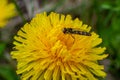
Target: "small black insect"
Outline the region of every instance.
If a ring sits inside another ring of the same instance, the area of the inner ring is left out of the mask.
[[[79,30],[80,29],[68,28],[63,28],[63,33],[66,34],[76,34],[81,35],[90,36],[92,35],[88,32]]]

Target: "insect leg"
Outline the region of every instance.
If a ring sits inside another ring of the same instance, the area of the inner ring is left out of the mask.
[[[73,39],[74,40],[73,43],[73,45],[75,41],[75,37],[71,34],[71,36]]]

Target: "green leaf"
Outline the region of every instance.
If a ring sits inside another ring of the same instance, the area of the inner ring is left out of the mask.
[[[4,79],[5,80],[19,80],[14,70],[8,65],[0,65],[0,77],[2,77],[2,80]]]
[[[108,10],[112,8],[112,6],[108,4],[102,4],[101,7],[101,9],[105,9]]]
[[[0,43],[0,55],[1,57],[4,50],[5,50],[6,44],[4,43]]]
[[[116,33],[116,31],[120,32],[120,16],[116,16],[112,18],[112,22],[111,26]]]

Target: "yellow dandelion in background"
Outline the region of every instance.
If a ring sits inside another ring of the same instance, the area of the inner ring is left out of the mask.
[[[15,7],[13,3],[8,4],[8,0],[0,0],[0,27],[4,27],[7,23],[9,18],[13,17],[14,15],[15,17],[16,12],[15,11]]]
[[[12,58],[16,59],[17,61],[17,74],[21,74],[21,80],[99,80],[94,76],[101,77],[105,77],[106,75],[104,71],[103,72],[104,66],[98,64],[98,60],[102,60],[108,56],[102,52],[107,48],[103,47],[98,47],[98,46],[102,41],[102,40],[96,33],[92,32],[90,33],[91,35],[87,36],[83,31],[84,35],[73,34],[68,32],[66,35],[63,31],[64,28],[78,28],[89,33],[91,27],[88,26],[84,24],[78,19],[72,20],[71,16],[69,15],[65,16],[61,14],[58,14],[53,12],[48,15],[44,12],[45,13],[37,14],[35,18],[33,18],[31,22],[26,24],[19,30],[17,35],[14,38],[15,40],[13,44],[16,46],[14,48],[15,50],[11,52]]]

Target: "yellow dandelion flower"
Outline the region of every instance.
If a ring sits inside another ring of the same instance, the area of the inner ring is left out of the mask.
[[[91,27],[89,27],[81,22],[79,19],[72,20],[71,16],[69,15],[65,16],[61,14],[58,14],[53,12],[48,15],[44,12],[45,13],[37,14],[35,18],[33,18],[31,22],[24,25],[14,38],[15,40],[13,44],[15,45],[14,48],[15,50],[11,52],[12,58],[16,59],[17,61],[17,74],[21,74],[21,80],[97,80],[96,76],[101,77],[105,77],[106,75],[104,71],[103,72],[104,66],[98,64],[98,60],[102,60],[102,59],[107,57],[107,55],[103,53],[106,48],[104,47],[98,47],[98,46],[102,41],[102,40],[96,33],[92,32],[90,33],[90,32]],[[71,32],[67,34],[66,35],[63,31],[64,28],[70,28],[75,29],[79,28],[81,30],[86,31],[86,33],[89,33],[92,35],[88,36],[83,32],[85,34],[73,34],[74,30]]]
[[[14,15],[15,17],[16,12],[15,11],[15,7],[13,3],[8,4],[8,0],[0,0],[0,27],[4,27],[7,23],[9,18],[13,17]]]

